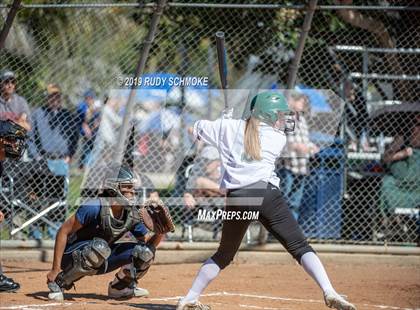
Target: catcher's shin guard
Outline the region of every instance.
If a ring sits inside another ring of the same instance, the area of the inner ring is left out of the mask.
[[[73,283],[85,276],[90,275],[95,275],[98,271],[100,266],[107,260],[111,253],[111,249],[110,248],[105,240],[98,238],[94,238],[91,242],[81,249],[75,250],[72,254],[73,262],[70,268],[68,268],[62,272],[58,275],[55,282],[62,288],[69,290],[73,285]]]
[[[119,272],[115,275],[115,279],[110,283],[110,290],[123,290],[127,288],[134,289],[135,291],[136,287],[137,281],[143,277],[148,271],[153,261],[155,254],[155,250],[154,246],[150,245],[143,244],[139,244],[134,247],[132,254],[132,263],[127,265],[123,266]]]
[[[135,277],[137,280],[141,278],[146,274],[152,263],[154,259],[156,250],[154,246],[152,245],[142,244],[144,245],[140,244],[135,246],[132,253],[133,265],[135,273]]]

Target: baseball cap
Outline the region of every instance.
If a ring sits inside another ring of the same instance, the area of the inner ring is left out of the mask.
[[[14,73],[15,72],[13,72],[9,70],[3,70],[1,71],[0,72],[0,81],[4,81],[10,79],[16,79],[16,77]]]
[[[84,95],[85,99],[87,97],[93,98],[91,99],[96,99],[96,95],[94,90],[92,89],[87,89],[89,90],[85,91]]]
[[[58,84],[52,83],[53,84],[48,84],[47,87],[47,94],[50,95],[58,93],[61,93],[61,89]]]

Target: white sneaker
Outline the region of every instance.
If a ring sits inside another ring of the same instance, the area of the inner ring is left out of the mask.
[[[183,299],[180,299],[178,302],[176,310],[211,310],[211,307],[208,305],[204,305],[199,302],[200,301],[190,302],[183,302]]]
[[[121,289],[120,290],[112,287],[110,281],[108,288],[108,297],[115,299],[125,298],[138,297],[144,297],[149,295],[149,294],[148,290],[141,288],[137,287],[133,288],[128,288],[128,287]]]
[[[324,297],[325,303],[329,308],[333,308],[339,310],[356,310],[356,307],[343,298],[343,297],[334,291],[328,291],[324,293]]]
[[[63,293],[61,292],[51,292],[48,294],[48,298],[49,300],[58,301],[63,301],[64,299]]]
[[[55,282],[49,282],[48,285],[48,287],[50,291],[48,295],[48,299],[51,300],[58,301],[62,301],[64,300],[63,289]]]
[[[133,293],[134,297],[147,297],[149,295],[149,291],[148,290],[143,288],[135,287]]]

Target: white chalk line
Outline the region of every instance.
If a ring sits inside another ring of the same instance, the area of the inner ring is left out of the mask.
[[[185,296],[175,296],[173,297],[167,297],[151,298],[148,300],[155,301],[166,301],[177,300],[184,297]],[[222,296],[223,296],[224,292],[214,292],[216,293],[211,293],[199,295],[202,297]]]
[[[239,293],[219,292],[213,292],[215,293],[202,294],[201,297],[230,296],[244,297],[248,298],[263,299],[274,300],[287,301],[301,303],[325,303],[320,300],[291,298],[259,295]],[[36,310],[39,308],[58,306],[66,307],[73,305],[79,305],[82,303],[50,303],[48,304],[40,304],[18,305],[6,306],[0,307],[1,310]],[[373,308],[383,309],[400,310],[420,310],[420,308],[404,308],[395,306],[383,305],[362,304],[362,306]],[[253,305],[239,304],[240,307],[245,308],[255,309],[272,310],[287,310],[284,308],[278,308],[255,306]],[[147,300],[154,301],[176,301],[185,296],[175,296],[171,297],[167,297],[151,298]]]
[[[201,297],[226,296],[232,296],[245,297],[263,299],[277,300],[286,301],[300,302],[305,303],[309,302],[312,303],[322,303],[324,302],[320,300],[304,299],[300,299],[290,298],[280,297],[264,296],[248,294],[237,293],[221,292],[214,292],[216,293],[202,294]],[[177,300],[185,296],[176,296],[174,297],[150,298],[152,299],[149,300],[156,301],[164,301]]]
[[[38,304],[20,305],[6,306],[0,307],[0,309],[7,309],[11,310],[16,309],[24,309],[28,310],[33,308],[32,307],[38,308],[47,307],[60,306],[64,306],[64,307],[72,305],[74,303],[51,303],[47,304]]]
[[[264,299],[286,301],[302,303],[319,303],[323,304],[325,302],[321,300],[291,298],[270,296],[259,295],[238,293],[220,292],[214,292],[216,293],[202,294],[201,297],[224,296],[233,296],[253,298],[260,299]],[[404,308],[395,306],[383,305],[362,304],[362,306],[381,309],[402,310],[420,310],[419,308]],[[149,300],[156,301],[166,301],[177,300],[185,296],[176,296],[174,297],[170,297],[152,298]],[[258,309],[271,309],[271,308],[267,308],[261,307],[263,308],[255,308]],[[246,305],[250,307],[252,305]],[[277,308],[272,308],[274,309],[281,309]]]
[[[271,310],[290,310],[287,308],[280,308],[266,307],[262,307],[258,306],[250,305],[239,304],[239,307],[244,308],[256,309]]]

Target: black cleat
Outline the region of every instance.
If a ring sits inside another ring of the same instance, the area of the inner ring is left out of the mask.
[[[18,283],[14,282],[14,280],[5,276],[6,275],[1,274],[0,277],[0,292],[15,292],[20,289],[20,285]]]

